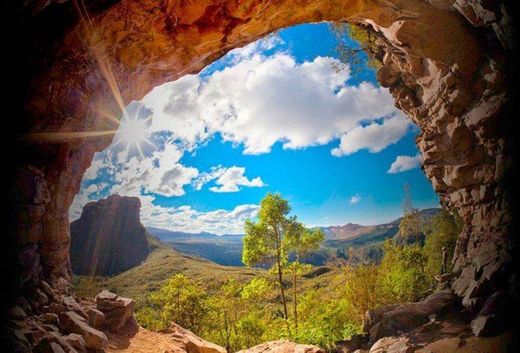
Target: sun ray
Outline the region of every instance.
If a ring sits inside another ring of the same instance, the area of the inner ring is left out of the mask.
[[[102,137],[102,136],[115,135],[117,132],[117,130],[104,130],[102,131],[93,131],[71,132],[40,132],[24,134],[20,135],[19,139],[26,142],[63,142],[80,139]]]

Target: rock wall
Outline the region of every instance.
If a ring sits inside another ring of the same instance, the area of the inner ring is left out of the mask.
[[[138,266],[148,255],[148,245],[146,229],[140,222],[140,200],[136,197],[122,197],[118,195],[112,195],[105,199],[86,204],[79,219],[71,223],[70,228],[71,240],[70,255],[73,274],[111,276]]]
[[[117,124],[110,116],[118,116],[122,108],[133,99],[140,99],[155,86],[198,71],[230,49],[247,44],[279,28],[300,23],[322,21],[347,21],[367,25],[381,35],[381,41],[377,56],[385,64],[377,75],[380,82],[391,89],[398,107],[405,111],[421,129],[417,142],[424,157],[424,169],[446,207],[459,212],[465,224],[457,246],[456,268],[461,274],[454,287],[467,306],[478,311],[486,297],[497,291],[507,291],[507,265],[511,249],[511,216],[509,199],[512,194],[502,181],[515,163],[509,130],[502,125],[513,120],[508,105],[511,94],[506,78],[514,80],[511,16],[507,1],[451,0],[340,0],[215,1],[148,0],[94,1],[88,2],[29,2],[29,6],[37,15],[24,17],[22,24],[26,50],[30,57],[22,85],[24,94],[21,127],[24,158],[20,159],[16,179],[15,216],[21,277],[29,280],[41,276],[53,283],[68,282],[70,273],[68,250],[68,208],[94,153],[108,146]]]

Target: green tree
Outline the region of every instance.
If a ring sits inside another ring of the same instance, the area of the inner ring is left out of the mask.
[[[427,235],[424,247],[424,251],[428,259],[426,267],[428,274],[432,277],[441,272],[443,246],[449,256],[447,263],[449,273],[452,268],[452,259],[458,235],[459,235],[462,229],[462,219],[457,215],[452,215],[443,209],[442,211],[433,218],[428,230],[426,231]]]
[[[390,239],[384,243],[384,255],[380,266],[381,282],[386,297],[390,303],[397,303],[415,301],[427,294],[430,288],[431,281],[426,272],[425,265],[427,258],[421,246],[416,244],[405,246],[397,245]]]
[[[208,313],[209,309],[207,303],[207,293],[202,287],[192,280],[181,274],[177,274],[172,277],[156,292],[151,295],[149,299],[152,306],[157,308],[160,312],[159,319],[162,327],[167,327],[171,322],[175,322],[181,326],[199,335],[202,331],[204,320]]]
[[[245,235],[243,243],[243,248],[242,261],[247,266],[254,266],[259,264],[266,263],[274,258],[274,269],[278,276],[278,281],[283,305],[284,317],[287,323],[287,328],[290,334],[290,329],[288,319],[288,312],[283,280],[283,269],[287,261],[288,239],[292,239],[296,236],[292,233],[301,231],[301,226],[297,221],[296,217],[290,217],[288,216],[291,209],[289,203],[278,194],[269,193],[261,200],[258,216],[258,222],[247,220],[245,224]]]
[[[293,306],[295,330],[298,331],[298,312],[297,279],[298,274],[308,269],[309,266],[305,266],[305,264],[301,263],[301,259],[306,255],[313,251],[318,249],[323,241],[325,236],[322,230],[318,228],[314,229],[306,229],[300,224],[295,223],[294,226],[298,228],[288,233],[288,247],[290,253],[294,254],[294,260],[290,266],[292,275],[293,289]]]
[[[405,183],[403,187],[403,198],[402,202],[403,212],[403,217],[400,222],[399,227],[399,240],[406,244],[413,243],[420,244],[422,240],[423,234],[423,223],[420,215],[419,210],[413,207],[413,201],[410,186],[408,183]]]

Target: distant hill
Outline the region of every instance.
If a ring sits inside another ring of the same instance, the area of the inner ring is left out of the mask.
[[[148,257],[148,251],[146,230],[140,221],[140,200],[136,197],[125,197],[117,195],[111,195],[105,199],[87,203],[84,207],[80,218],[70,224],[71,243],[70,248],[71,265],[74,274],[89,275],[114,275],[125,271],[138,265]]]
[[[326,238],[321,249],[306,256],[306,261],[315,265],[325,265],[332,255],[342,258],[348,258],[347,250],[352,247],[356,249],[370,260],[378,261],[382,254],[382,245],[385,240],[396,236],[401,218],[399,218],[388,223],[366,226],[350,223],[340,226],[319,227],[324,231]],[[148,232],[156,236],[163,242],[175,249],[184,253],[205,258],[223,265],[236,266],[242,266],[241,256],[243,235],[218,235],[206,232],[194,233],[172,231],[151,227],[147,227]],[[438,208],[420,210],[420,215],[426,220],[430,219],[439,212]]]
[[[120,295],[133,298],[142,303],[148,294],[160,288],[163,283],[174,274],[182,273],[209,288],[216,288],[227,279],[234,278],[242,282],[246,282],[257,276],[268,276],[267,271],[259,269],[252,269],[244,267],[237,267],[220,265],[203,258],[187,255],[179,252],[164,244],[155,236],[147,233],[147,247],[150,255],[139,265],[129,270],[112,277],[94,276],[75,276],[73,282],[76,293],[81,296],[93,296],[103,289],[108,289]]]

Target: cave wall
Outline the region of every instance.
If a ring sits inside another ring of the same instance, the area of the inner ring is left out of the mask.
[[[35,283],[42,277],[58,288],[67,288],[70,278],[68,209],[94,154],[110,144],[112,133],[100,135],[92,132],[116,130],[118,126],[108,116],[118,116],[124,106],[133,100],[140,99],[155,86],[198,71],[233,48],[242,46],[281,28],[300,23],[323,21],[347,21],[369,26],[382,36],[377,55],[384,63],[377,76],[382,85],[390,88],[398,106],[421,128],[417,143],[424,160],[424,171],[447,208],[458,211],[464,221],[464,228],[458,242],[455,257],[459,277],[453,286],[467,307],[477,310],[492,292],[503,290],[510,256],[511,212],[502,179],[514,162],[507,133],[499,126],[510,118],[506,109],[509,96],[507,77],[514,43],[510,17],[503,1],[455,0],[314,0],[227,1],[207,0],[143,0],[99,1],[86,2],[36,1],[26,3],[36,22],[44,24],[48,12],[53,14],[52,21],[60,18],[55,12],[68,7],[78,18],[45,37],[42,25],[31,26],[32,17],[28,16],[28,52],[37,53],[29,61],[24,92],[20,145],[26,154],[19,160],[15,179],[15,220],[18,260],[22,283]]]

